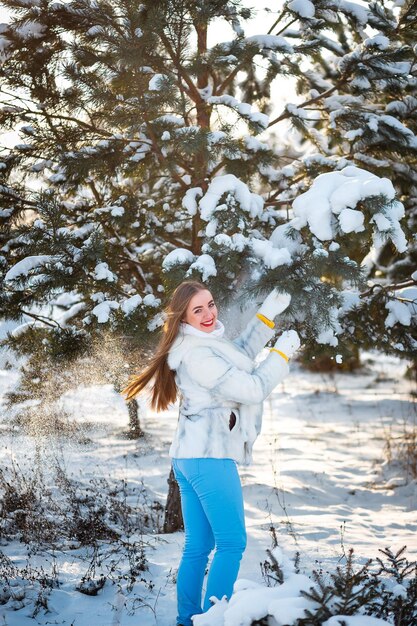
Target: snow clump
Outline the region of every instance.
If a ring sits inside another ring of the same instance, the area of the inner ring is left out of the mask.
[[[190,275],[193,269],[194,269],[200,272],[202,276],[202,281],[205,282],[209,277],[217,275],[217,271],[214,259],[208,254],[202,254],[191,264],[189,269],[186,274],[186,277]]]
[[[315,13],[315,9],[314,5],[311,1],[307,0],[291,0],[287,5],[290,10],[297,14],[301,17],[306,18],[310,18],[314,17]]]
[[[258,257],[262,259],[266,267],[273,269],[282,265],[290,265],[292,261],[290,251],[286,248],[276,248],[270,240],[262,240],[254,238],[251,242],[252,249]]]
[[[259,48],[259,50],[267,50],[280,51],[292,54],[294,51],[294,47],[283,37],[278,35],[264,34],[259,35],[255,35],[247,37],[242,40],[242,43],[251,45],[256,44]]]
[[[164,259],[162,263],[162,267],[165,272],[169,271],[173,266],[178,265],[182,265],[194,262],[195,256],[190,250],[183,248],[177,248],[169,253]]]
[[[147,294],[143,299],[143,304],[146,306],[153,307],[151,308],[156,308],[160,305],[161,301],[161,300],[157,298],[152,294]]]
[[[101,262],[96,265],[95,269],[95,273],[94,275],[97,280],[104,280],[110,282],[114,282],[118,279],[115,274],[109,270],[107,262]]]
[[[127,299],[121,304],[121,308],[125,315],[126,316],[130,315],[133,311],[137,309],[138,306],[142,303],[142,299],[140,295],[138,294],[137,294]]]
[[[92,310],[92,314],[97,318],[97,322],[101,324],[109,321],[110,314],[112,310],[115,310],[119,308],[119,303],[115,301],[111,300],[106,300],[95,306]]]
[[[392,327],[396,324],[399,323],[405,326],[409,326],[413,318],[417,320],[417,287],[405,287],[405,288],[394,291],[393,294],[394,299],[387,301],[384,307],[390,312],[386,318],[385,323],[385,327]]]
[[[257,124],[265,129],[269,123],[269,117],[266,115],[257,111],[253,111],[250,104],[241,102],[232,96],[226,94],[219,96],[211,96],[206,100],[210,104],[221,104],[233,109],[249,121]]]
[[[167,77],[163,74],[155,74],[150,80],[148,85],[148,89],[151,91],[158,91],[162,89],[162,84],[164,80]]]
[[[31,271],[38,268],[43,267],[47,264],[53,262],[55,258],[50,255],[31,255],[26,257],[14,265],[6,274],[4,280],[6,282],[14,280],[22,276],[26,276]]]
[[[290,223],[293,228],[300,230],[307,225],[310,230],[319,240],[324,241],[335,239],[339,229],[342,233],[360,232],[364,230],[364,214],[356,208],[359,202],[364,201],[372,197],[383,196],[388,200],[383,221],[379,214],[370,221],[378,228],[378,224],[382,224],[385,231],[390,227],[392,240],[399,252],[404,252],[406,248],[406,240],[398,221],[404,214],[404,206],[399,202],[394,201],[395,191],[390,179],[381,178],[363,169],[353,166],[347,166],[339,172],[330,172],[322,174],[317,177],[308,191],[298,196],[293,202],[294,218]],[[377,230],[373,237],[380,236]]]
[[[202,220],[209,221],[216,209],[221,197],[228,192],[232,192],[243,210],[248,212],[251,217],[259,217],[262,213],[264,202],[263,198],[257,194],[251,192],[246,184],[232,174],[226,174],[228,175],[218,176],[213,179],[199,204],[201,211]]]
[[[191,188],[187,190],[185,195],[182,201],[183,208],[187,210],[190,216],[196,215],[197,211],[197,198],[202,196],[203,193],[201,187],[194,187],[196,188]]]

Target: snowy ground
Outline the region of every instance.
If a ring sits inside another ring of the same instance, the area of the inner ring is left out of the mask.
[[[411,395],[412,385],[403,378],[405,364],[395,359],[368,353],[364,370],[357,374],[320,375],[307,373],[293,366],[292,373],[266,401],[263,431],[255,446],[253,466],[241,469],[248,533],[248,546],[241,565],[240,577],[264,584],[260,564],[266,557],[265,550],[271,547],[270,525],[274,524],[280,545],[289,556],[300,552],[300,570],[308,574],[314,568],[333,569],[352,546],[359,562],[378,555],[378,548],[408,546],[409,559],[417,557],[417,481],[406,480],[400,467],[384,465],[384,440],[402,432],[405,422],[416,423],[416,410]],[[78,388],[63,399],[64,408],[79,422],[84,424],[85,443],[41,441],[42,461],[46,470],[57,456],[64,462],[69,475],[84,481],[102,476],[109,480],[125,479],[130,484],[145,483],[151,500],[165,501],[170,463],[168,448],[176,423],[176,410],[157,415],[149,412],[142,422],[147,434],[146,440],[128,441],[121,436],[128,422],[124,402],[108,387]],[[31,563],[49,569],[56,558],[60,586],[49,597],[49,613],[39,612],[35,620],[41,624],[64,624],[76,626],[90,626],[92,620],[99,626],[175,626],[175,574],[183,541],[183,534],[164,535],[157,532],[145,537],[149,569],[129,596],[124,587],[107,583],[95,598],[81,594],[74,589],[87,568],[91,550],[43,551],[31,556]],[[23,465],[33,463],[35,451],[34,441],[10,430],[3,416],[0,438],[0,466],[7,466],[13,459]],[[0,606],[1,625],[25,626],[33,623],[28,606],[13,611]],[[30,546],[15,542],[0,547],[17,565],[25,565]],[[14,383],[16,372],[2,370],[0,384],[3,391]]]

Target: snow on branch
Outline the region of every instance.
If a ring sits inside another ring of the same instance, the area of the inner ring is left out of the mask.
[[[245,45],[256,45],[260,50],[268,50],[284,52],[289,53],[293,53],[294,49],[292,45],[288,43],[284,37],[275,35],[267,34],[260,35],[254,35],[246,38],[241,41]]]
[[[165,272],[167,272],[177,265],[181,265],[190,264],[194,261],[196,257],[190,250],[183,248],[178,248],[171,251],[164,259],[162,263],[162,267]]]
[[[404,216],[404,209],[402,204],[395,200],[395,191],[391,182],[386,178],[381,178],[365,170],[352,166],[347,166],[339,172],[330,172],[319,175],[314,181],[310,189],[296,198],[293,203],[294,217],[291,223],[292,227],[299,230],[307,226],[314,235],[321,241],[333,240],[340,234],[365,231],[365,218],[364,207],[358,207],[359,204],[378,197],[383,198],[383,207],[371,217],[370,223],[374,228],[374,238],[379,245],[383,237],[389,237],[399,252],[404,252],[407,246],[405,236],[398,221]]]
[[[97,318],[97,322],[101,324],[106,323],[109,321],[110,314],[112,310],[115,310],[119,308],[119,302],[112,300],[105,300],[94,307],[91,312]]]
[[[202,220],[209,221],[215,211],[220,200],[223,195],[229,192],[233,193],[237,201],[243,210],[249,213],[252,218],[260,215],[262,211],[264,203],[263,198],[257,194],[251,193],[247,185],[232,174],[226,174],[228,175],[218,176],[213,179],[199,204],[201,211]]]
[[[315,8],[313,3],[308,0],[291,0],[286,6],[294,13],[303,18],[310,18],[314,17],[315,13]]]
[[[211,277],[217,275],[217,271],[215,262],[212,256],[208,254],[202,254],[191,264],[189,269],[186,274],[187,277],[191,275],[193,270],[198,271],[201,275],[203,282],[205,282]]]
[[[385,307],[389,313],[385,320],[385,327],[392,327],[396,324],[399,323],[405,326],[410,326],[413,318],[417,319],[417,286],[411,286],[391,292],[391,298],[386,302]]]
[[[151,91],[159,91],[163,89],[167,76],[163,74],[156,74],[150,79],[149,83],[148,88]]]
[[[15,280],[23,276],[27,276],[31,272],[36,269],[41,268],[48,264],[54,264],[54,257],[50,255],[32,255],[23,259],[14,265],[6,274],[4,280],[6,282],[10,282]]]
[[[187,190],[183,198],[182,203],[183,208],[187,210],[190,216],[196,215],[198,209],[197,204],[197,198],[202,196],[203,193],[201,187],[196,187]]]
[[[293,202],[293,218],[287,223],[276,228],[268,240],[253,238],[252,249],[255,255],[262,260],[266,267],[273,269],[281,265],[289,265],[294,257],[305,251],[301,231],[305,228],[321,242],[330,241],[329,251],[337,250],[339,246],[337,239],[351,233],[359,233],[371,228],[375,248],[380,248],[386,240],[390,239],[400,253],[405,252],[407,245],[405,236],[399,222],[404,216],[404,208],[401,202],[395,200],[395,191],[390,180],[379,177],[367,171],[354,166],[348,166],[339,171],[329,172],[319,175],[313,182],[309,190],[299,195]],[[327,254],[326,250],[320,248],[315,251],[316,254]]]
[[[265,129],[269,123],[269,117],[266,115],[257,111],[253,111],[250,104],[241,102],[232,96],[226,94],[219,96],[211,96],[206,100],[210,104],[221,104],[233,109],[244,118],[253,123],[256,124]]]

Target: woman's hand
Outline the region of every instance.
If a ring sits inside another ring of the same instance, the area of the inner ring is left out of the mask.
[[[290,330],[282,333],[282,334],[276,342],[274,348],[282,352],[289,358],[299,349],[300,345],[300,338],[295,330]]]
[[[276,290],[278,289],[273,289],[271,293],[267,296],[265,300],[259,309],[259,313],[263,315],[267,318],[272,321],[275,317],[284,311],[289,305],[291,300],[291,296],[287,293],[283,292],[281,293]]]

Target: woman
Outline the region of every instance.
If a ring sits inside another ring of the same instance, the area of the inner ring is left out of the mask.
[[[175,476],[179,486],[185,530],[184,549],[177,576],[178,626],[192,626],[192,616],[206,611],[216,599],[230,598],[246,542],[242,491],[236,463],[248,464],[251,460],[252,446],[260,431],[263,401],[288,372],[288,359],[300,345],[297,333],[291,330],[282,334],[266,358],[256,367],[253,359],[274,335],[274,317],[286,309],[290,302],[290,295],[272,291],[241,335],[233,341],[226,339],[213,297],[204,285],[195,281],[185,281],[176,288],[168,304],[164,332],[155,355],[146,369],[132,379],[123,392],[129,401],[153,379],[151,406],[156,410],[164,410],[180,396],[179,422],[170,450]],[[208,555],[216,547],[208,576],[205,598],[201,608],[201,595]]]

